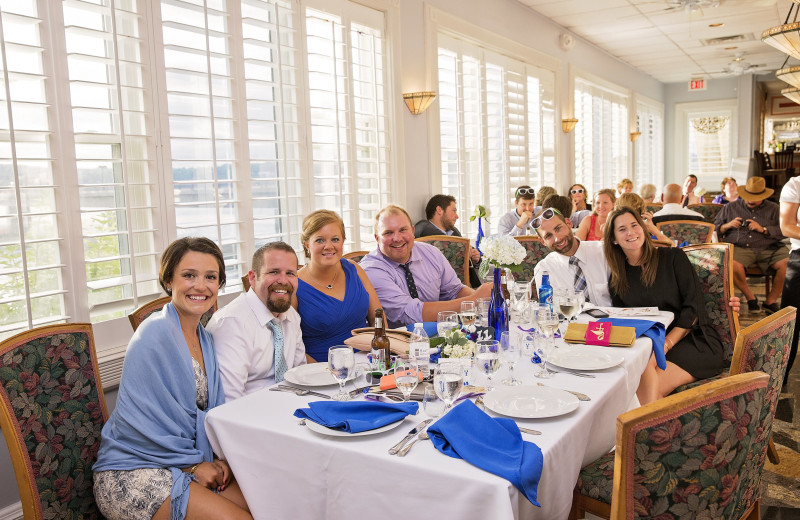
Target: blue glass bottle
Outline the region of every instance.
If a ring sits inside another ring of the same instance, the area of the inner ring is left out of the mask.
[[[489,326],[494,327],[494,338],[500,341],[501,333],[508,330],[509,322],[508,302],[504,299],[501,284],[501,275],[502,269],[498,268],[494,268],[493,279],[493,287],[489,307],[488,318]]]

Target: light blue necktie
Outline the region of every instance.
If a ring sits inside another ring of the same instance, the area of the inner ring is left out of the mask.
[[[284,355],[283,349],[284,343],[284,338],[281,323],[276,317],[267,324],[273,333],[274,363],[275,382],[280,384],[284,379],[284,375],[288,368]]]

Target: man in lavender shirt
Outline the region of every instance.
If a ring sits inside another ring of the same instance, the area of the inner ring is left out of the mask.
[[[473,301],[479,297],[490,296],[492,283],[484,284],[474,290],[462,284],[445,257],[437,248],[423,242],[414,243],[414,228],[407,212],[398,206],[390,205],[382,209],[375,218],[375,237],[379,247],[364,257],[360,263],[375,289],[387,317],[389,326],[393,328],[423,321],[435,322],[440,311],[459,311],[461,301]],[[411,297],[406,266],[409,270],[418,297]]]

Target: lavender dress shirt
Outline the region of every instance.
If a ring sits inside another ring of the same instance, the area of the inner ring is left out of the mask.
[[[422,321],[423,302],[454,300],[464,287],[445,257],[437,248],[423,242],[415,242],[409,263],[419,298],[414,300],[409,293],[404,271],[398,263],[387,258],[377,249],[365,256],[360,263],[375,290],[387,317],[389,326],[394,328]]]

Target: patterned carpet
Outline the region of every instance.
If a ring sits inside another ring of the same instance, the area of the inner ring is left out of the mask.
[[[783,388],[773,426],[773,439],[780,457],[780,462],[777,466],[767,462],[763,480],[761,516],[762,520],[800,520],[800,427],[800,366],[797,361],[790,374],[788,386]],[[740,327],[743,328],[752,324],[766,316],[763,310],[749,314],[744,303],[740,317]],[[764,296],[764,285],[755,283],[751,280],[749,285],[762,303]],[[739,294],[743,302],[744,298]]]

